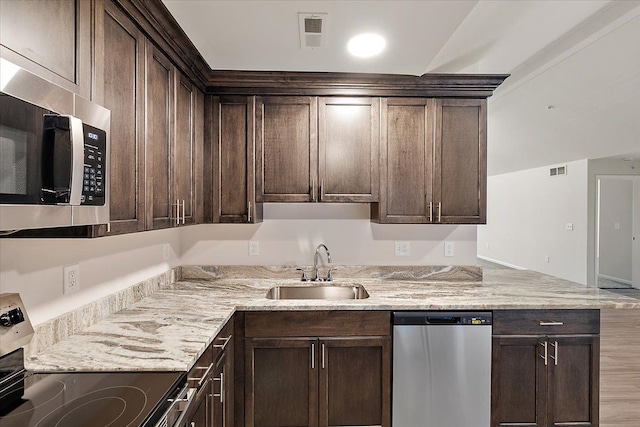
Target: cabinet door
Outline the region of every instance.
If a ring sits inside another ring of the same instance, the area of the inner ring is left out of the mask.
[[[543,358],[545,337],[541,336],[515,336],[511,337],[502,336],[492,338],[492,356],[491,427],[543,427],[547,426],[546,411],[546,366]]]
[[[549,358],[548,367],[548,406],[549,426],[571,426],[594,427],[599,425],[599,337],[593,336],[549,336],[547,341]]]
[[[379,120],[380,98],[320,98],[318,110],[319,118],[319,156],[318,160],[319,174],[318,200],[326,202],[374,202],[378,200],[379,174]]]
[[[254,121],[255,101],[254,97],[238,96],[215,96],[212,101],[212,145],[213,201],[212,206],[213,212],[212,219],[213,223],[253,223],[261,221],[261,212],[256,208],[255,197],[255,158]]]
[[[91,94],[91,61],[92,19],[91,14],[92,2],[81,0],[49,0],[45,1],[2,1],[0,8],[0,36],[2,57],[7,59],[54,83],[89,99]]]
[[[258,202],[301,202],[316,201],[317,175],[317,99],[313,97],[298,97],[276,96],[274,97],[258,97],[256,101],[257,106],[256,111],[256,197]]]
[[[144,114],[145,39],[142,34],[132,22],[115,6],[110,2],[106,2],[104,11],[103,104],[111,113],[110,154],[110,217],[111,233],[125,233],[145,230],[145,185]]]
[[[486,99],[440,99],[436,101],[434,168],[434,222],[466,224],[486,224]]]
[[[172,190],[170,157],[172,152],[172,139],[171,130],[173,126],[172,120],[173,112],[172,106],[174,78],[174,68],[167,58],[149,42],[147,42],[146,97],[146,165],[147,229],[154,229],[171,227],[175,213],[175,209],[172,210],[171,191]]]
[[[174,128],[175,136],[174,149],[172,155],[173,186],[174,191],[171,201],[176,212],[176,225],[195,223],[195,205],[196,197],[195,184],[196,176],[201,180],[201,175],[196,175],[196,157],[194,152],[196,148],[195,129],[197,94],[198,90],[183,74],[178,74],[175,85],[175,124]]]
[[[380,183],[380,195],[378,209],[371,217],[382,223],[428,223],[433,221],[432,188],[433,160],[433,121],[434,99],[414,99],[390,98],[382,99],[381,120]]]
[[[269,427],[273,426],[290,427],[307,426],[316,427],[318,423],[318,374],[317,339],[308,338],[267,339],[254,338],[246,340],[245,355],[245,426]]]
[[[319,426],[390,426],[390,391],[391,387],[390,376],[390,337],[368,337],[366,338],[325,338],[320,340],[319,409]]]

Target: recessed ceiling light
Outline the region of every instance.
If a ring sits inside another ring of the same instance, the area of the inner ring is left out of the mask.
[[[385,39],[379,35],[371,33],[365,33],[353,37],[348,43],[347,49],[352,55],[365,58],[377,55],[383,51],[386,45]]]

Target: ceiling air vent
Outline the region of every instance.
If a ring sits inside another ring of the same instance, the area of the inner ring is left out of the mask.
[[[558,176],[566,175],[567,173],[567,167],[568,166],[565,165],[561,166],[550,168],[550,175],[551,177]]]
[[[299,13],[300,44],[302,49],[313,48],[319,48],[323,46],[324,42],[324,35],[326,31],[327,13]]]

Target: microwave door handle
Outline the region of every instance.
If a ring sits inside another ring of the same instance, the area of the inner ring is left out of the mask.
[[[70,192],[69,205],[80,205],[83,188],[84,160],[84,138],[83,125],[82,121],[78,118],[70,116],[71,129],[70,130],[72,142],[72,161],[70,181]]]

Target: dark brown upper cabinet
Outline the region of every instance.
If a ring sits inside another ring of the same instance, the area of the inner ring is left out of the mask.
[[[91,51],[92,29],[92,2],[81,0],[50,0],[46,1],[2,1],[0,17],[0,37],[3,57],[32,72],[87,99],[91,99],[91,84],[92,70]]]
[[[321,97],[318,101],[318,133],[319,137],[318,152],[318,189],[317,200],[321,202],[374,202],[378,200],[378,175],[379,137],[380,128],[379,124],[380,98],[333,98]]]
[[[486,99],[470,99],[387,98],[382,100],[380,202],[371,206],[372,220],[383,223],[431,223],[476,224],[486,223]]]
[[[433,189],[434,211],[434,221],[440,223],[469,224],[486,224],[487,135],[486,130],[487,115],[486,110],[486,99],[437,99],[435,107],[434,184]]]
[[[135,24],[111,2],[106,2],[103,12],[103,33],[99,35],[96,42],[103,53],[97,60],[97,67],[102,77],[96,81],[98,101],[111,111],[110,158],[109,194],[110,204],[110,232],[116,234],[145,230],[145,151],[144,146],[145,124],[144,96],[145,78],[145,38]]]
[[[212,142],[204,158],[213,160],[205,162],[205,187],[213,189],[207,193],[205,211],[210,217],[204,219],[216,223],[253,223],[262,221],[262,204],[256,205],[255,189],[255,98],[250,96],[208,96],[206,117],[211,118],[206,128],[211,135],[205,139]]]
[[[379,98],[327,98],[274,96],[257,98],[256,119],[256,150],[257,202],[370,202],[378,199]]]
[[[434,122],[433,113],[435,100],[420,98],[382,98],[381,119],[380,179],[380,196],[378,205],[372,205],[372,219],[382,223],[428,223],[433,222],[432,184],[433,180],[433,130]]]
[[[174,223],[176,211],[172,207],[171,157],[173,140],[172,131],[173,125],[172,121],[175,71],[169,60],[156,48],[147,41],[146,105],[146,138],[147,178],[146,182],[147,218],[147,228],[156,229],[171,227]]]
[[[317,200],[317,99],[313,97],[256,97],[256,198],[258,202],[309,202]]]

